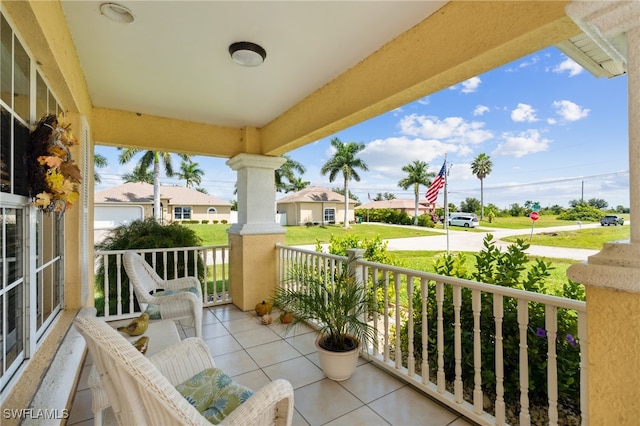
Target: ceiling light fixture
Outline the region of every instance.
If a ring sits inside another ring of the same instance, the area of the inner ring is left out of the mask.
[[[113,21],[121,23],[132,23],[135,19],[131,11],[127,8],[119,4],[115,3],[102,3],[100,6],[100,11],[102,15]]]
[[[253,67],[261,65],[264,61],[266,57],[266,53],[265,49],[255,43],[243,41],[232,43],[229,47],[229,52],[233,61],[244,66]]]

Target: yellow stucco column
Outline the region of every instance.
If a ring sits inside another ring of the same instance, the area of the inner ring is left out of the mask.
[[[276,250],[275,243],[284,243],[285,228],[275,223],[275,182],[274,171],[284,163],[285,159],[281,157],[273,157],[242,153],[227,161],[227,165],[237,172],[238,221],[228,229],[230,250],[230,292],[234,304],[244,311],[253,309],[257,303],[270,297],[276,285],[277,275]]]
[[[629,243],[607,243],[598,254],[590,257],[587,262],[571,266],[567,272],[568,277],[585,285],[587,302],[588,390],[587,425],[637,425],[640,420],[640,221],[633,221],[640,209],[640,88],[640,6],[638,2],[611,2],[575,2],[568,5],[567,12],[581,28],[613,57],[627,63],[629,90],[629,138],[631,238]],[[626,52],[619,42],[626,40]]]

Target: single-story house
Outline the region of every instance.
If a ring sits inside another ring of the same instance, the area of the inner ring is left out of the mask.
[[[127,183],[95,192],[94,197],[95,202],[94,223],[95,230],[106,229],[138,219],[153,217],[153,185],[147,183],[138,182],[134,183]],[[186,220],[231,221],[231,204],[212,196],[186,187],[160,185],[160,201],[162,209],[162,218],[164,222]]]
[[[406,213],[413,218],[415,211],[415,199],[392,199],[388,200],[371,201],[365,204],[358,206],[358,209],[388,209],[399,210]],[[419,202],[418,207],[418,215],[432,213],[434,204],[425,202]]]
[[[280,214],[286,214],[286,225],[304,225],[308,223],[319,224],[343,223],[345,196],[323,187],[314,186],[310,186],[298,192],[285,196],[277,201],[277,212]],[[349,222],[354,222],[354,208],[357,201],[349,199],[349,205],[348,218]]]

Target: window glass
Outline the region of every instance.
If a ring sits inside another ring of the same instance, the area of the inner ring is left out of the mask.
[[[3,15],[0,18],[0,98],[11,108],[13,104],[12,99],[12,61],[13,51],[12,46],[13,32]]]
[[[327,222],[335,222],[335,209],[329,208],[328,208],[324,210],[324,221]]]
[[[36,75],[36,120],[39,120],[47,114],[48,108],[47,101],[48,103],[47,97],[49,92],[45,82],[41,76],[39,72]]]
[[[14,118],[14,141],[13,146],[14,152],[13,175],[13,193],[19,195],[28,196],[28,172],[26,159],[29,136],[29,129],[21,122]]]
[[[11,125],[12,120],[9,112],[0,106],[0,192],[11,192],[11,160],[12,156]]]
[[[18,40],[16,38],[14,41],[14,98],[14,110],[25,122],[29,122],[30,100],[30,59],[26,52]]]

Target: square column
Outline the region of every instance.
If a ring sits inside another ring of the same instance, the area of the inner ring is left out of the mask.
[[[586,367],[588,371],[588,387],[583,405],[583,424],[602,425],[626,425],[637,424],[640,416],[640,332],[640,221],[634,220],[640,207],[640,3],[628,1],[580,1],[570,3],[567,7],[567,13],[610,57],[626,64],[629,88],[628,104],[629,112],[629,164],[630,176],[631,238],[629,243],[607,243],[598,254],[589,257],[587,262],[573,265],[567,270],[568,278],[585,285],[587,304],[587,343],[588,350]],[[622,34],[626,37],[626,49],[613,41]]]
[[[276,243],[284,243],[284,235],[286,231],[280,224],[275,223],[275,170],[287,160],[281,157],[273,157],[242,153],[228,160],[226,164],[237,172],[238,217],[238,221],[228,229],[230,250],[230,263],[229,272],[232,298],[234,304],[244,311],[254,309],[255,305],[271,296],[277,283]]]

